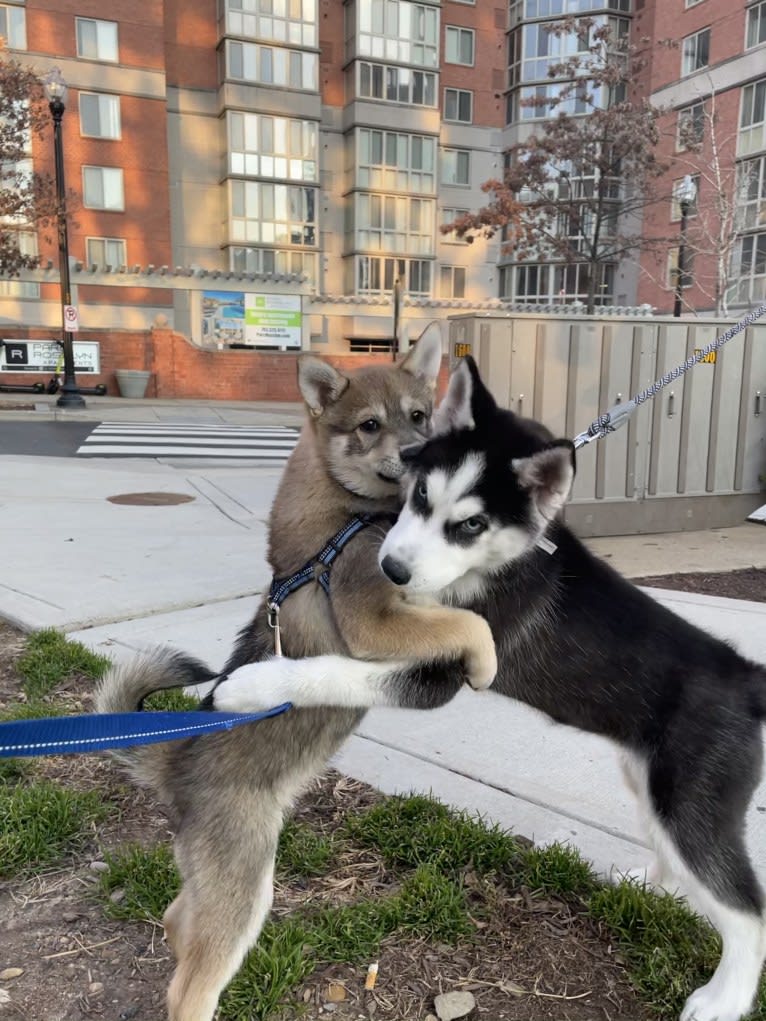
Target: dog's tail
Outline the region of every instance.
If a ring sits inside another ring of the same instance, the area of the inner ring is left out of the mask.
[[[155,691],[206,683],[218,676],[200,661],[179,652],[163,647],[141,655],[129,662],[112,666],[100,683],[94,695],[94,708],[97,713],[131,712],[141,709],[144,699]],[[157,789],[162,793],[164,775],[170,744],[156,744],[117,751],[113,753],[127,768],[137,783]]]

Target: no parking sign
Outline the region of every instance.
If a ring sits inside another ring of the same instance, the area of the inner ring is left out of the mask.
[[[64,329],[68,332],[77,332],[79,329],[79,319],[77,307],[70,305],[64,305]]]

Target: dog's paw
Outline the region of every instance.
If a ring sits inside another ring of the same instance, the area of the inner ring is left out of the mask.
[[[712,980],[708,984],[699,988],[688,997],[680,1015],[680,1021],[738,1021],[750,1012],[751,1000],[739,990],[721,989],[721,984]]]
[[[467,683],[475,690],[484,690],[490,686],[496,677],[498,665],[495,645],[491,630],[487,622],[483,618],[477,617],[476,627],[478,640],[468,651],[466,657]]]
[[[228,678],[217,686],[213,695],[213,705],[215,710],[226,712],[254,712],[271,708],[290,700],[285,694],[278,660],[268,660],[246,665],[231,673]]]

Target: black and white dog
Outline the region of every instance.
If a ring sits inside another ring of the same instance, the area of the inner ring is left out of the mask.
[[[766,949],[763,896],[744,844],[744,814],[761,773],[762,749],[761,725],[766,714],[766,668],[742,658],[732,648],[672,614],[595,557],[555,518],[569,495],[574,473],[574,449],[568,441],[556,441],[538,424],[498,408],[469,360],[456,370],[436,421],[441,433],[411,453],[406,505],[381,544],[379,561],[384,573],[409,601],[434,600],[469,607],[487,617],[496,640],[499,672],[491,690],[527,703],[561,723],[609,737],[621,747],[628,781],[642,807],[660,869],[717,928],[723,939],[723,956],[710,982],[690,994],[681,1021],[738,1021],[753,1005]],[[332,655],[301,660],[275,659],[242,667],[215,689],[215,708],[246,711],[291,701],[298,706],[434,705],[433,675],[412,663],[403,647],[400,662],[366,662]]]

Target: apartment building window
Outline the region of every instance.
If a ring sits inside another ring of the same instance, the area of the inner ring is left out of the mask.
[[[317,54],[236,41],[226,40],[227,76],[233,79],[294,89],[316,91],[318,87],[318,65]]]
[[[742,224],[745,229],[757,228],[766,225],[766,157],[763,156],[742,162],[738,167],[739,205],[742,212]]]
[[[27,49],[26,32],[25,9],[19,6],[5,5],[0,5],[0,35],[5,39],[9,49]]]
[[[679,254],[679,248],[676,246],[671,248],[668,253],[667,264],[667,284],[668,288],[676,290],[679,272],[678,260]],[[693,286],[694,266],[694,251],[686,246],[684,253],[684,267],[681,282],[681,287],[685,289]]]
[[[459,27],[447,26],[445,32],[445,61],[449,63],[458,64],[466,66],[474,66],[475,34],[473,30]]]
[[[688,75],[708,66],[710,53],[710,29],[707,28],[685,38],[682,44],[682,75]]]
[[[704,1],[702,0],[685,0],[685,6],[687,9],[695,6]]]
[[[472,123],[472,107],[473,95],[471,91],[450,88],[446,88],[444,94],[444,120],[461,123]]]
[[[394,282],[398,279],[402,282],[404,289],[411,294],[430,295],[431,262],[427,260],[416,260],[367,256],[356,256],[356,289],[359,294],[380,294],[389,293],[393,290]]]
[[[15,279],[0,279],[0,297],[31,299],[40,299],[40,283]],[[34,257],[38,255],[38,240],[36,231],[18,229],[15,235],[19,250],[23,255]]]
[[[461,299],[465,298],[466,284],[466,267],[442,265],[440,268],[440,298]]]
[[[234,246],[229,249],[229,267],[232,271],[243,273],[275,274],[304,276],[313,283],[316,277],[316,255],[309,252],[263,248],[241,247]]]
[[[115,62],[118,60],[118,26],[116,22],[82,18],[76,18],[76,40],[78,57],[96,60]]]
[[[441,224],[445,225],[455,222],[458,218],[468,214],[468,209],[452,207],[444,207],[441,212]],[[466,238],[458,238],[454,231],[446,234],[440,234],[440,238],[443,243],[456,244],[467,244]]]
[[[747,18],[746,48],[749,48],[760,44],[766,42],[766,2],[762,2],[748,9]]]
[[[82,170],[83,178],[83,203],[86,208],[99,209],[109,211],[124,211],[124,193],[123,170],[118,168],[84,166]]]
[[[677,126],[677,138],[676,143],[678,151],[683,151],[700,143],[704,137],[705,117],[705,108],[703,102],[698,102],[679,111]]]
[[[362,98],[370,98],[419,106],[436,107],[436,77],[434,73],[358,61],[358,95]]]
[[[435,192],[436,139],[432,137],[372,129],[360,128],[356,136],[356,158],[352,154],[349,165],[354,165],[356,169],[356,182],[359,187],[386,190],[408,191],[430,194]]]
[[[412,3],[407,0],[357,0],[356,9],[358,24],[357,55],[433,68],[438,66],[439,9],[429,5]]]
[[[740,155],[751,153],[766,148],[766,134],[764,130],[764,122],[766,114],[766,78],[747,86],[742,91],[742,101],[737,150]]]
[[[229,140],[229,169],[231,173],[253,177],[263,177],[315,181],[318,175],[317,162],[318,131],[316,122],[242,112],[228,112]]]
[[[231,196],[230,241],[235,242],[245,242],[254,244],[316,246],[316,188],[248,181],[230,181]]]
[[[678,179],[673,182],[671,201],[671,221],[676,222],[681,220],[681,207],[677,197],[684,183],[684,179]],[[692,183],[694,187],[694,197],[687,210],[687,217],[692,217],[697,216],[700,185],[700,174],[690,175]]]
[[[562,304],[587,300],[591,275],[591,267],[585,263],[563,265],[549,264],[525,264],[503,267],[500,272],[500,297],[525,304]],[[607,305],[613,302],[615,265],[603,264],[593,268],[596,275],[595,301],[597,305]]]
[[[82,136],[110,139],[120,139],[121,133],[120,100],[119,96],[88,93],[81,92],[79,98],[80,129]]]
[[[441,163],[441,183],[449,185],[470,185],[470,151],[459,149],[443,149]]]
[[[590,11],[608,9],[627,13],[631,12],[631,0],[511,0],[509,11],[510,18],[509,23],[511,27],[525,19],[560,17],[569,14],[584,14]]]
[[[269,40],[294,46],[317,47],[317,0],[249,0],[225,0],[226,34]]]
[[[107,266],[118,267],[127,265],[126,243],[124,239],[114,238],[92,237],[86,239],[86,262],[90,265],[94,264],[99,267]]]
[[[354,247],[358,249],[393,253],[404,252],[415,254],[433,254],[434,242],[435,200],[396,196],[369,195],[357,193],[355,197],[354,218]]]
[[[734,260],[735,273],[737,281],[733,288],[734,295],[733,300],[739,303],[747,304],[766,299],[766,232],[744,236],[740,241]]]

